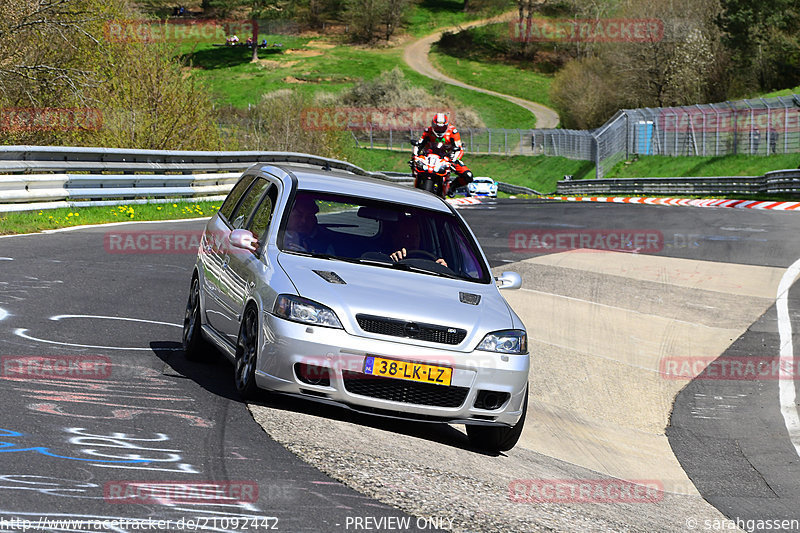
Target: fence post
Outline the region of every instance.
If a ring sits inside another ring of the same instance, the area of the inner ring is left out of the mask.
[[[505,155],[508,156],[508,134],[507,130],[504,129],[504,133],[505,151]]]
[[[627,161],[629,158],[629,152],[630,130],[630,126],[629,117],[627,111],[623,111],[625,118],[625,151],[626,155],[625,160]]]
[[[731,110],[731,114],[733,123],[733,153],[735,156],[738,152],[738,114],[733,106],[730,101],[726,102]]]
[[[520,155],[523,155],[523,135],[521,131],[522,130],[517,129],[518,135],[519,135],[519,139]]]
[[[488,146],[487,153],[490,154],[491,154],[491,129],[487,129],[488,135]]]
[[[392,140],[393,142],[392,135],[393,131],[391,127],[390,126],[389,133],[389,150],[392,150]]]
[[[600,164],[600,160],[599,153],[600,153],[599,146],[599,139],[592,133],[592,137],[594,141],[594,157],[596,168],[596,179],[602,178],[604,173],[601,172]]]

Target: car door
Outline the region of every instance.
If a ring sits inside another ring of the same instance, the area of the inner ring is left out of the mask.
[[[253,266],[254,253],[231,246],[229,238],[226,238],[224,244],[223,262],[222,264],[224,281],[220,297],[222,316],[219,332],[234,345],[238,336],[240,318],[244,302],[252,287],[253,276],[245,271]],[[262,204],[262,200],[275,185],[264,177],[257,177],[235,210],[231,222],[231,231],[237,229],[249,229],[256,216],[258,207]]]
[[[228,316],[224,313],[223,295],[227,277],[225,259],[228,238],[232,229],[232,221],[235,213],[242,199],[255,181],[256,175],[244,175],[234,186],[218,212],[217,216],[212,217],[204,232],[201,243],[201,263],[203,271],[203,294],[205,295],[203,308],[205,313],[204,322],[220,334],[225,328]]]
[[[230,304],[232,308],[237,309],[239,313],[237,322],[241,322],[241,317],[248,298],[257,287],[265,285],[259,281],[268,282],[273,272],[273,264],[265,252],[279,191],[277,183],[270,183],[253,212],[244,225],[244,229],[249,230],[258,240],[258,247],[255,252],[231,247],[228,266],[232,283],[236,285],[235,290],[230,291],[231,299]],[[235,331],[229,331],[230,338],[235,340],[233,336],[238,336],[238,326]]]

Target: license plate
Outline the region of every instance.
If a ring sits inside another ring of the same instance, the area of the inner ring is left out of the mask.
[[[452,374],[453,368],[382,358],[378,357],[369,356],[365,358],[364,374],[372,375],[447,386],[451,385]]]

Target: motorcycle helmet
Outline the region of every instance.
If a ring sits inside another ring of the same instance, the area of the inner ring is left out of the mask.
[[[447,114],[443,113],[436,113],[432,121],[432,129],[435,135],[439,138],[443,137],[449,126],[449,122]]]

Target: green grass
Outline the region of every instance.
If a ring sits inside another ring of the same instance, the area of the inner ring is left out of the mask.
[[[413,71],[404,64],[400,49],[368,49],[345,45],[337,45],[332,48],[316,48],[307,39],[295,41],[299,54],[291,51],[260,57],[267,60],[257,64],[251,63],[247,49],[216,47],[207,44],[199,45],[186,58],[192,61],[194,76],[210,89],[216,102],[242,108],[258,102],[262,94],[279,89],[292,88],[311,94],[321,91],[337,93],[351,87],[359,79],[372,79],[399,66],[412,84],[440,94],[476,111],[487,126],[526,129],[535,126],[535,117],[514,104],[496,97],[435,82]]]
[[[417,37],[426,35],[442,28],[456,26],[465,22],[491,17],[516,8],[516,3],[508,1],[501,1],[474,12],[463,12],[464,0],[423,0],[413,5],[406,22],[406,31],[411,35]],[[475,4],[474,0],[470,3]]]
[[[531,70],[522,69],[516,66],[497,62],[484,62],[458,58],[438,52],[432,52],[429,56],[433,64],[441,71],[451,77],[474,86],[491,90],[550,106],[549,90],[553,78]]]
[[[800,94],[800,86],[797,87],[780,90],[760,95],[762,97],[766,98],[780,96],[790,96],[794,94]]]
[[[770,156],[733,155],[712,157],[680,157],[658,156],[640,156],[637,161],[629,163],[623,162],[615,166],[605,177],[609,179],[644,177],[681,177],[738,176],[759,176],[768,171],[797,168],[800,163],[800,154],[779,154]]]
[[[573,175],[575,180],[593,176],[594,168],[592,162],[572,160],[560,157],[532,156],[504,156],[468,155],[464,160],[475,176],[489,176],[496,180],[532,188],[544,194],[555,190],[557,181],[562,180],[564,175]],[[349,155],[348,160],[364,169],[406,172],[410,172],[407,162],[410,157],[409,153],[393,151],[360,149]]]
[[[11,234],[37,232],[44,230],[83,225],[116,222],[151,220],[166,220],[212,216],[218,209],[222,202],[188,202],[181,200],[169,203],[95,207],[63,208],[18,212],[0,213],[0,234]]]

